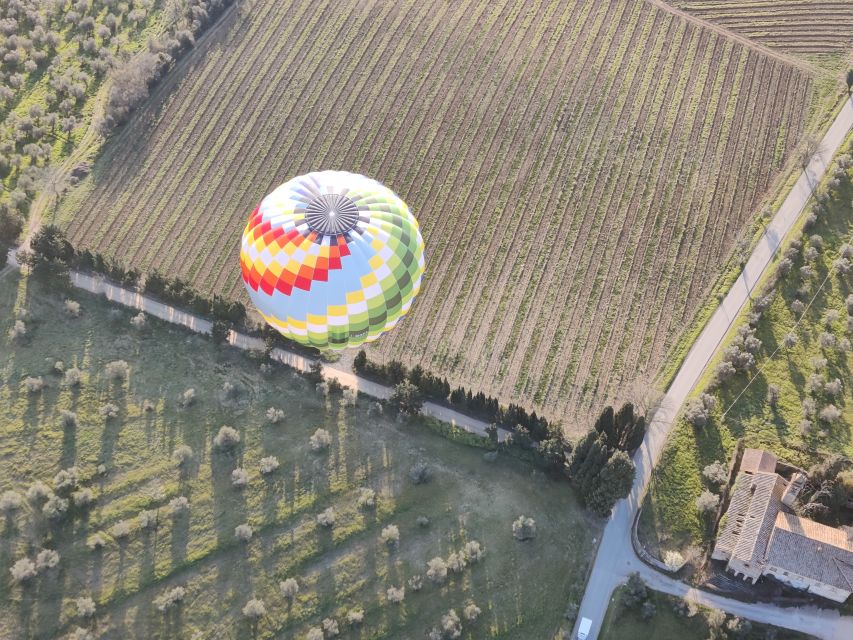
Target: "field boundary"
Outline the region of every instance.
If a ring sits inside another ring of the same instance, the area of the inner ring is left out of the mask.
[[[142,293],[116,285],[102,276],[95,276],[72,270],[69,274],[70,282],[74,287],[96,294],[102,295],[111,301],[143,312],[170,323],[182,326],[198,334],[210,334],[213,323],[209,320],[158,301]],[[393,392],[391,388],[326,363],[322,363],[322,373],[325,378],[334,380],[361,393],[382,400],[389,400]],[[486,439],[489,424],[433,402],[425,401],[421,413]],[[271,358],[300,372],[308,372],[317,360],[280,348],[273,348],[270,354]],[[263,340],[230,329],[227,343],[244,351],[264,351],[266,346]],[[8,267],[20,269],[16,254],[18,248],[12,248],[8,255]],[[498,427],[498,442],[504,442],[510,432]]]

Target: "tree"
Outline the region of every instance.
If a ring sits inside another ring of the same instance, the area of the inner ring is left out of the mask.
[[[227,342],[230,330],[227,324],[218,320],[212,323],[211,332],[211,338],[214,344],[218,345]]]
[[[60,272],[66,270],[74,258],[75,252],[72,246],[67,240],[63,232],[54,225],[45,225],[34,234],[30,243],[31,250],[27,259],[27,264],[35,269],[47,269]]]
[[[646,585],[640,576],[638,572],[634,572],[629,575],[621,598],[623,606],[627,608],[634,608],[642,604],[648,598],[648,593]]]
[[[423,405],[423,398],[419,389],[408,380],[404,380],[395,386],[390,401],[392,406],[397,410],[404,414],[413,416],[419,414]]]
[[[849,69],[846,74],[846,81],[848,93],[849,95],[853,89],[853,69]]]
[[[588,507],[601,516],[607,516],[617,500],[627,496],[633,483],[635,475],[635,465],[626,452],[616,451],[597,475],[588,492],[583,495]]]
[[[590,494],[595,485],[598,475],[605,465],[610,457],[611,451],[607,448],[603,436],[599,436],[592,444],[588,454],[583,462],[574,479],[575,484],[581,496],[586,496]]]
[[[353,368],[357,373],[361,373],[365,371],[367,363],[367,357],[366,353],[362,348],[358,353],[354,359],[353,364]]]
[[[703,471],[703,475],[711,484],[721,485],[727,481],[728,477],[728,471],[725,465],[719,461],[714,461],[713,463],[704,467]]]
[[[707,515],[714,512],[719,504],[719,496],[706,489],[696,499],[695,503],[697,509],[701,515]]]

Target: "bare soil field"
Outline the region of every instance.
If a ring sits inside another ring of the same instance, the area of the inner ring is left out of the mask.
[[[849,51],[853,48],[853,3],[841,0],[676,0],[671,4],[702,18],[746,36],[767,46],[791,52],[809,54],[828,54]]]
[[[456,383],[532,407],[575,431],[587,428],[583,419],[631,382],[652,380],[710,290],[744,228],[751,222],[800,142],[816,101],[825,97],[826,83],[797,67],[646,2],[574,0],[566,2],[504,0],[461,4],[438,1],[298,1],[248,0],[190,57],[126,128],[107,145],[92,174],[64,202],[58,214],[75,245],[95,248],[143,269],[154,267],[190,279],[198,288],[244,298],[238,265],[238,240],[247,215],[265,194],[292,175],[319,169],[348,169],[378,178],[401,195],[420,219],[426,243],[427,270],[421,295],[407,320],[370,350],[372,358],[420,364]]]

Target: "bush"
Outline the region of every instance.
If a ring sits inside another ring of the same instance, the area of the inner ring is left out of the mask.
[[[792,333],[787,333],[783,338],[783,346],[788,349],[795,347],[798,343],[798,339],[796,335]]]
[[[93,634],[86,629],[81,627],[75,627],[67,637],[67,640],[95,640]]]
[[[101,416],[106,420],[111,420],[116,419],[119,415],[120,410],[118,406],[112,403],[106,403],[101,407],[99,411]]]
[[[318,627],[310,628],[305,637],[308,640],[324,640],[324,635],[322,629]]]
[[[24,386],[27,393],[32,394],[38,393],[42,391],[44,386],[43,379],[39,376],[37,377],[28,377],[24,379]]]
[[[158,513],[154,510],[142,510],[138,516],[138,521],[140,529],[147,530],[156,528],[158,524]]]
[[[430,525],[430,521],[428,517],[424,516],[418,516],[416,520],[417,525],[422,528],[426,528]]]
[[[427,570],[426,575],[429,580],[435,583],[442,583],[446,580],[448,572],[448,566],[442,557],[435,557],[427,563]]]
[[[704,490],[700,496],[696,498],[695,503],[697,509],[702,515],[713,513],[719,504],[720,497],[708,490]]]
[[[175,515],[181,514],[189,509],[189,500],[184,496],[179,496],[170,500],[169,504],[172,514]]]
[[[330,638],[335,637],[339,635],[339,626],[337,620],[330,618],[325,618],[322,622],[322,628],[325,638]]]
[[[465,619],[472,622],[477,620],[481,614],[481,609],[473,603],[470,603],[464,608],[463,613]]]
[[[330,447],[332,440],[331,434],[326,430],[319,427],[310,438],[309,441],[310,446],[313,451],[319,451],[326,450]]]
[[[359,608],[353,608],[355,609],[350,609],[346,615],[346,620],[349,625],[353,626],[357,626],[362,624],[364,617],[364,613],[363,609]]]
[[[80,617],[87,618],[94,616],[96,612],[96,605],[93,599],[87,596],[76,598],[75,602],[78,616]]]
[[[254,598],[249,600],[242,610],[243,615],[247,618],[255,621],[265,616],[267,612],[263,601],[259,599]]]
[[[239,524],[235,529],[235,536],[239,541],[246,542],[250,541],[253,535],[253,530],[251,526],[247,524]]]
[[[406,415],[414,416],[419,414],[423,405],[423,399],[420,389],[407,380],[404,380],[395,386],[390,401],[391,406],[402,413]]]
[[[627,608],[635,608],[648,598],[648,591],[645,583],[640,576],[638,572],[634,572],[629,575],[621,598],[623,606]]]
[[[843,382],[838,378],[836,378],[831,381],[827,382],[824,386],[825,393],[831,396],[841,396],[843,389]]]
[[[106,545],[106,540],[101,533],[97,533],[90,538],[87,542],[89,549],[93,551],[103,549]]]
[[[193,450],[187,445],[181,445],[176,447],[172,454],[172,459],[175,464],[179,466],[184,466],[193,460]]]
[[[836,422],[841,419],[842,413],[835,405],[831,404],[821,410],[819,416],[822,421],[826,422],[831,424]]]
[[[284,411],[281,409],[273,407],[269,407],[266,412],[266,417],[267,421],[271,424],[277,424],[284,419]]]
[[[383,528],[381,532],[381,539],[388,547],[395,547],[399,544],[400,536],[399,528],[395,525],[391,524]]]
[[[441,619],[440,627],[431,631],[430,638],[439,638],[443,640],[450,640],[460,638],[462,634],[462,630],[461,621],[458,615],[454,609],[450,609],[447,614],[443,615]]]
[[[467,562],[463,553],[452,552],[448,557],[446,561],[448,570],[453,573],[461,573],[467,565]]]
[[[361,488],[359,494],[357,501],[357,506],[361,509],[373,509],[376,505],[376,491],[370,488]]]
[[[479,541],[471,540],[465,544],[463,551],[465,557],[468,562],[472,564],[479,562],[485,554],[485,553]]]
[[[704,467],[703,472],[703,476],[712,484],[721,485],[728,480],[728,471],[725,465],[719,461],[714,461],[713,463]]]
[[[836,345],[836,337],[832,333],[826,332],[822,332],[819,337],[819,343],[822,348],[827,349],[834,348]]]
[[[391,603],[398,604],[402,602],[405,598],[405,588],[403,587],[395,588],[397,587],[389,587],[386,592],[386,596],[387,600]]]
[[[183,601],[186,595],[186,589],[181,586],[177,586],[165,591],[161,595],[154,599],[154,603],[159,612],[166,612]]]
[[[43,549],[37,554],[35,563],[37,571],[41,572],[47,570],[54,568],[59,565],[60,556],[57,551],[50,549]]]
[[[259,463],[260,471],[261,475],[268,475],[273,473],[279,468],[280,464],[278,460],[275,456],[269,456],[261,459]]]
[[[536,524],[533,518],[528,517],[521,515],[512,523],[512,531],[513,535],[517,540],[522,541],[533,539],[536,535]]]
[[[214,445],[217,449],[223,450],[232,449],[240,443],[240,435],[237,430],[229,426],[222,426],[213,441]]]
[[[781,396],[781,391],[779,386],[775,384],[770,384],[767,389],[766,400],[770,407],[775,407],[777,406]]]
[[[27,333],[26,324],[21,320],[16,320],[11,328],[8,333],[10,339],[19,341],[25,337]]]
[[[76,367],[71,368],[66,370],[64,374],[64,383],[67,387],[74,388],[79,386],[82,382],[82,373],[80,369]]]
[[[293,601],[297,597],[299,590],[299,586],[297,580],[294,578],[288,578],[278,584],[282,595],[282,596],[289,600]]]
[[[242,468],[237,468],[232,471],[231,476],[231,480],[232,486],[239,489],[243,488],[248,484],[249,478],[248,472]]]
[[[23,500],[20,494],[12,490],[6,490],[0,497],[0,512],[7,514],[9,514],[18,509],[22,506]]]
[[[432,470],[426,463],[420,462],[412,466],[409,471],[409,478],[413,484],[418,485],[428,483],[432,477]]]
[[[60,426],[64,429],[76,428],[77,424],[77,417],[75,412],[67,410],[60,410]]]
[[[679,570],[684,565],[685,561],[684,557],[680,552],[673,550],[669,550],[664,555],[663,561],[669,570],[674,572]]]
[[[130,322],[131,326],[136,329],[139,330],[143,329],[146,325],[147,320],[144,312],[140,311],[136,316],[131,317]]]
[[[35,563],[31,560],[26,558],[22,558],[15,563],[10,569],[10,572],[14,581],[18,583],[26,582],[34,578],[37,574]]]
[[[65,301],[65,310],[68,315],[72,317],[79,317],[81,311],[81,307],[79,303],[70,299]]]
[[[423,586],[423,576],[419,574],[416,574],[409,579],[407,583],[411,591],[417,592],[421,590]]]
[[[117,540],[123,540],[127,538],[130,534],[130,526],[125,520],[121,520],[114,524],[110,531],[110,535]]]
[[[40,481],[36,481],[28,488],[26,496],[29,502],[37,505],[46,501],[53,495],[52,491],[47,485]]]
[[[90,506],[94,501],[94,495],[92,490],[88,488],[84,488],[72,493],[72,500],[74,505],[79,508],[84,508]]]
[[[330,528],[334,526],[336,517],[335,512],[333,507],[329,507],[317,516],[317,523],[323,527]]]
[[[716,402],[714,398],[708,394],[703,393],[697,398],[691,399],[687,404],[684,412],[684,416],[687,422],[696,428],[702,428],[706,426],[710,419],[710,412],[714,407]]]
[[[108,363],[105,367],[106,374],[109,379],[115,382],[122,382],[127,380],[129,373],[129,366],[127,362],[123,360],[117,360]]]
[[[48,518],[52,520],[58,520],[64,517],[67,511],[69,505],[68,501],[55,495],[52,495],[45,504],[42,509],[42,513]]]
[[[186,408],[194,404],[196,400],[196,393],[194,388],[189,388],[182,392],[179,397],[178,402],[181,407]]]

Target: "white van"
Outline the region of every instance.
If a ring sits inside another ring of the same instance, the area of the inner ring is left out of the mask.
[[[586,640],[592,625],[592,620],[587,618],[582,618],[579,625],[577,635],[577,640]]]

